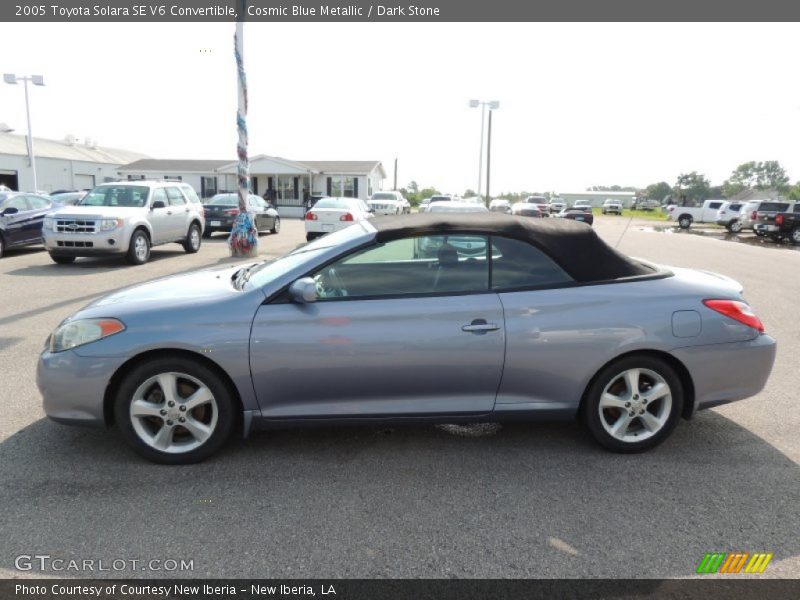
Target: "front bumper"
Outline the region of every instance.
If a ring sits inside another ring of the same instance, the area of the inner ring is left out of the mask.
[[[112,376],[125,361],[125,357],[84,357],[71,350],[55,353],[45,350],[39,357],[36,379],[37,385],[43,398],[43,408],[48,417],[58,422],[77,425],[103,426],[106,422],[104,414],[104,399],[106,390]]]
[[[752,340],[747,341],[687,347],[675,350],[671,353],[687,367],[692,379],[695,393],[694,410],[699,410],[747,398],[757,394],[764,388],[771,372],[776,354],[776,342],[770,335],[762,334]]]
[[[43,243],[48,252],[55,255],[74,256],[86,256],[116,254],[125,253],[128,249],[129,235],[123,228],[106,232],[79,234],[66,234],[43,231]]]

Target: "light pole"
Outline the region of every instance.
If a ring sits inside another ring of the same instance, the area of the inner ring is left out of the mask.
[[[474,108],[481,107],[481,135],[479,159],[479,173],[477,191],[479,197],[482,184],[483,158],[484,130],[485,132],[485,111],[487,106],[489,107],[490,111],[499,108],[499,101],[482,101],[475,99],[469,100],[469,107]],[[488,204],[488,196],[486,201]]]
[[[29,160],[31,164],[34,188],[34,192],[38,192],[38,183],[35,163],[29,104],[28,85],[29,80],[35,85],[40,86],[44,86],[43,76],[39,75],[25,76],[18,76],[14,74],[5,73],[3,77],[5,83],[16,85],[21,79],[24,83],[27,120],[28,134],[28,146]]]

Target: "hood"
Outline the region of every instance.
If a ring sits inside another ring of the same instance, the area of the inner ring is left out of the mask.
[[[94,301],[79,312],[84,313],[88,312],[94,314],[80,316],[116,316],[122,313],[156,309],[160,310],[175,307],[186,308],[193,305],[203,305],[253,293],[263,295],[259,289],[244,292],[234,288],[230,277],[244,265],[240,264],[235,266],[230,266],[170,276],[118,290]]]

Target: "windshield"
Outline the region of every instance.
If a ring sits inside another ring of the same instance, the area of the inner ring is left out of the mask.
[[[371,199],[374,200],[395,200],[396,198],[394,194],[390,193],[374,193]]]
[[[451,199],[450,197],[446,196],[432,196],[430,200],[431,203],[436,202],[446,201],[450,201]]]
[[[307,263],[311,264],[318,257],[330,248],[348,243],[364,235],[366,231],[375,231],[370,225],[368,230],[360,222],[326,235],[312,242],[303,245],[275,260],[261,263],[252,269],[248,280],[248,288],[252,286],[259,287],[266,285],[272,280],[285,274],[295,268]]]
[[[326,198],[318,201],[314,206],[315,209],[327,208],[336,209],[350,209],[357,208],[357,206],[353,200],[334,198]]]
[[[78,206],[137,207],[143,207],[146,205],[149,193],[149,187],[145,186],[134,186],[127,185],[123,186],[101,186],[93,189],[77,203]]]
[[[238,206],[239,199],[237,194],[220,194],[212,197],[208,204],[213,205],[234,206]]]

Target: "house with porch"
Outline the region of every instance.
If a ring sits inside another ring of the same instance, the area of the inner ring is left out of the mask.
[[[269,192],[281,216],[293,216],[302,217],[304,198],[313,195],[341,196],[368,199],[374,191],[381,190],[386,174],[380,161],[296,161],[261,154],[250,158],[251,191],[261,196]],[[217,193],[235,191],[237,187],[237,161],[203,160],[174,160],[144,159],[120,167],[118,173],[122,179],[159,179],[178,180],[191,184],[202,198],[209,198]]]

